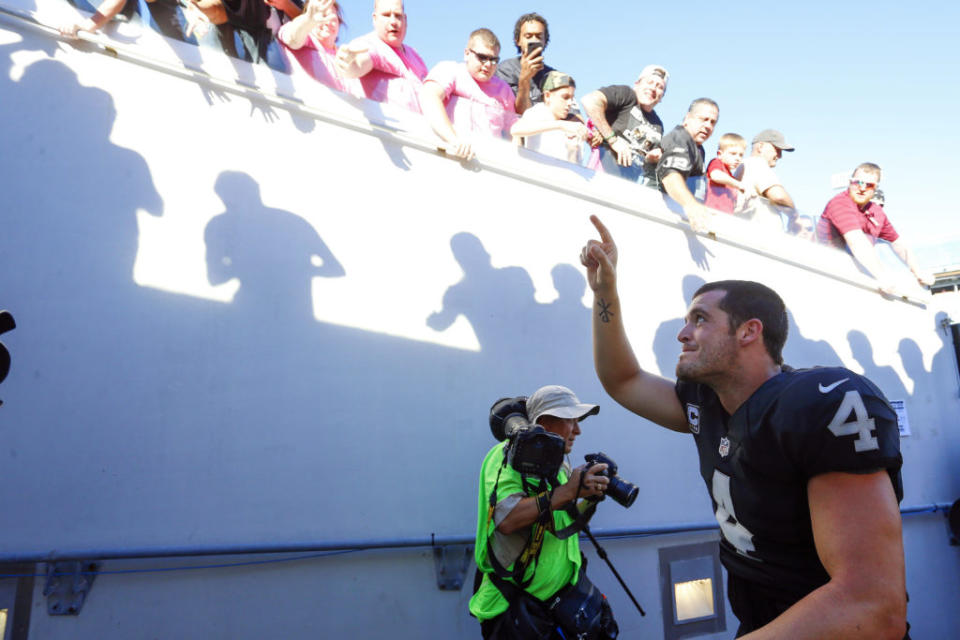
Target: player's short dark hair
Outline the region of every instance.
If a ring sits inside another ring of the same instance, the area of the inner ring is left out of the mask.
[[[777,365],[783,365],[782,350],[787,338],[788,330],[788,322],[785,304],[779,295],[774,290],[757,282],[738,280],[726,280],[707,283],[700,287],[694,294],[694,298],[706,292],[717,290],[724,291],[725,295],[718,304],[719,308],[728,314],[731,334],[746,321],[756,318],[763,324],[763,339],[767,352]]]
[[[519,40],[523,24],[530,21],[536,21],[541,23],[544,28],[544,37],[543,48],[545,49],[550,40],[548,23],[544,17],[535,12],[530,12],[519,17],[515,24],[514,33],[514,43],[519,54],[523,53],[517,43]]]

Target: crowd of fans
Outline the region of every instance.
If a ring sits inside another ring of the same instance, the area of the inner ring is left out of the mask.
[[[885,239],[922,285],[932,285],[933,277],[922,272],[877,201],[881,167],[866,162],[855,169],[847,190],[831,199],[818,220],[797,213],[793,200],[773,170],[784,152],[794,151],[781,132],[767,128],[753,137],[748,157],[746,138],[731,132],[720,137],[716,156],[706,166],[703,144],[712,134],[720,113],[718,105],[707,97],[694,100],[682,122],[667,134],[655,108],[665,95],[670,75],[662,65],[647,65],[632,85],[610,85],[585,94],[582,111],[577,107],[575,79],[543,62],[550,36],[547,20],[535,12],[522,15],[516,22],[513,37],[518,55],[500,62],[501,45],[495,33],[482,27],[468,35],[462,62],[444,61],[430,69],[406,39],[407,19],[402,0],[374,0],[373,31],[344,44],[337,44],[344,17],[336,0],[238,0],[147,0],[147,6],[160,31],[169,37],[218,47],[227,54],[296,74],[303,73],[333,89],[358,97],[398,105],[423,114],[448,154],[469,161],[474,155],[474,141],[486,136],[509,138],[531,150],[661,190],[680,204],[694,230],[712,231],[712,217],[717,211],[751,221],[758,227],[847,249],[885,290],[895,289],[873,248],[877,239]],[[105,0],[92,17],[64,25],[60,31],[67,36],[100,29],[134,0]]]

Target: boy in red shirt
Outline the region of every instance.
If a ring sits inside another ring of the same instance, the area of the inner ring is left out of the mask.
[[[720,211],[732,214],[736,205],[738,194],[743,188],[740,181],[734,178],[732,174],[742,163],[747,141],[741,136],[733,133],[726,133],[719,139],[717,155],[709,164],[706,172],[708,178],[706,196],[704,202],[705,206]]]

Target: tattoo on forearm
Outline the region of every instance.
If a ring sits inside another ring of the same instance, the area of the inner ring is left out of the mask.
[[[610,304],[606,302],[602,297],[598,301],[597,305],[599,308],[599,316],[602,322],[607,323],[611,320],[610,319],[614,314],[610,309]]]

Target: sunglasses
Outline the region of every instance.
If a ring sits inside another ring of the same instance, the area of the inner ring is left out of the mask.
[[[855,180],[854,179],[850,180],[850,186],[856,186],[862,189],[875,189],[879,183],[875,182],[869,182],[862,180]]]
[[[478,53],[472,49],[468,49],[478,60],[482,64],[486,64],[490,63],[497,64],[501,58],[498,56],[490,55]]]

